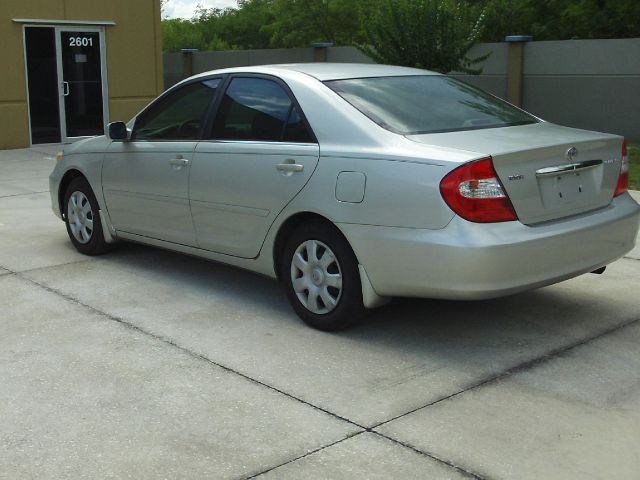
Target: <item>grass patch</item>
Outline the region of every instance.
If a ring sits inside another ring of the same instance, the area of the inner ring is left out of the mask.
[[[630,160],[629,187],[630,189],[635,190],[640,190],[640,144],[629,144],[628,148],[628,152]]]

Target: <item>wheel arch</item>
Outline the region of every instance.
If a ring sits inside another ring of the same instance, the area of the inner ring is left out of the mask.
[[[325,223],[339,233],[345,240],[358,260],[354,250],[349,241],[337,225],[328,218],[320,214],[309,211],[304,211],[292,215],[285,220],[280,226],[276,235],[272,255],[272,259],[276,275],[279,280],[281,279],[280,264],[280,259],[284,249],[287,240],[292,233],[302,224],[312,221],[317,221]]]
[[[361,283],[363,303],[366,308],[375,308],[384,305],[389,302],[391,298],[378,295],[371,283],[364,267],[360,262],[356,253],[351,243],[346,236],[337,225],[328,218],[320,214],[309,211],[304,211],[292,215],[285,220],[280,226],[273,245],[273,257],[272,259],[277,279],[281,280],[280,262],[279,260],[284,250],[287,239],[300,225],[310,221],[319,221],[325,223],[332,228],[342,236],[351,249],[356,259]]]
[[[89,183],[87,177],[79,170],[75,168],[71,168],[64,173],[60,182],[57,195],[58,199],[58,203],[62,217],[65,218],[64,197],[67,189],[70,183],[76,178],[83,178]]]

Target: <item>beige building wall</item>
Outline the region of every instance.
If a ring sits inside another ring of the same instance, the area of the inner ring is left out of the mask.
[[[79,26],[84,21],[112,21],[116,25],[104,27],[106,44],[108,92],[109,96],[109,120],[128,120],[163,90],[163,76],[160,17],[160,0],[0,0],[0,61],[2,72],[0,79],[0,149],[25,147],[30,144],[23,39],[23,24],[17,23],[12,19],[29,19],[77,21]]]

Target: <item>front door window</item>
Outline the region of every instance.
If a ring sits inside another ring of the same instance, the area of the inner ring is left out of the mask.
[[[221,79],[212,79],[199,82],[195,82],[182,87],[170,93],[162,98],[137,118],[131,140],[163,141],[168,140],[197,140],[207,112],[214,98]]]

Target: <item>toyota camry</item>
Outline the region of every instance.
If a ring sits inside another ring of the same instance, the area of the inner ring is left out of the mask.
[[[471,300],[503,296],[551,284],[603,268],[633,248],[639,224],[640,208],[627,192],[629,162],[623,137],[554,125],[454,78],[423,70],[392,66],[325,63],[250,67],[212,71],[189,78],[169,89],[127,123],[110,123],[107,135],[78,142],[65,148],[50,177],[53,211],[65,222],[71,242],[82,254],[99,255],[120,240],[144,243],[245,268],[281,280],[294,310],[308,325],[325,330],[340,330],[361,319],[365,312],[397,296]]]

